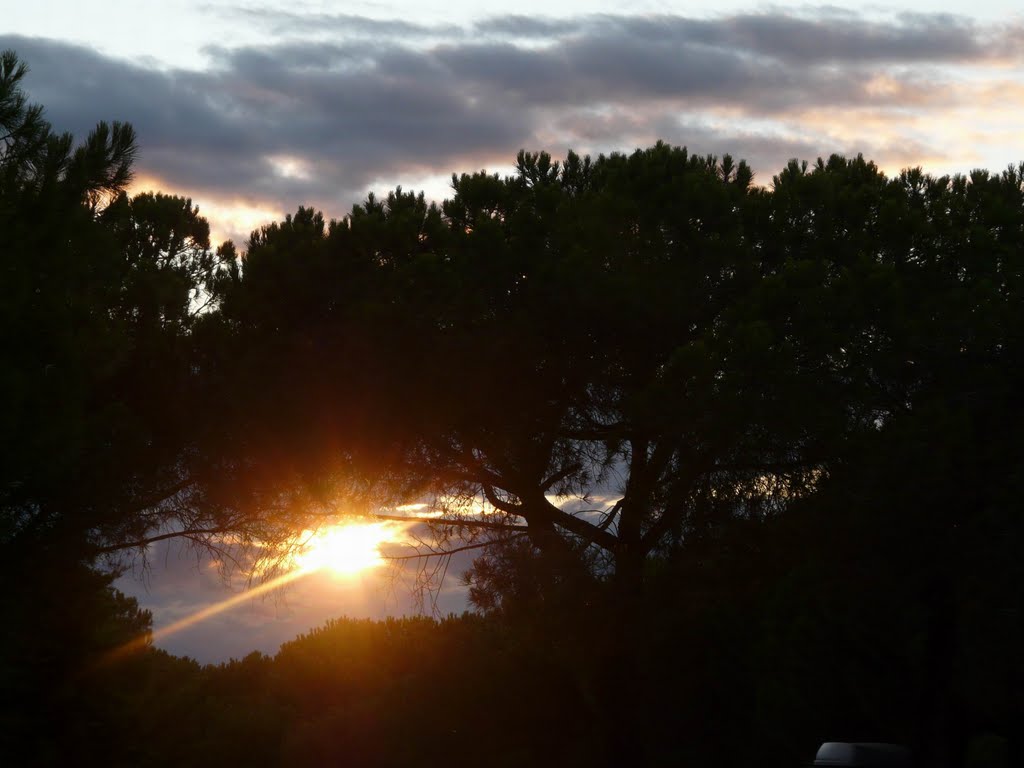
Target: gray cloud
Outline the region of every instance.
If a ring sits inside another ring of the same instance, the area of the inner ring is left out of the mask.
[[[948,14],[903,14],[891,22],[868,21],[855,16],[822,13],[806,16],[777,13],[739,15],[711,20],[696,20],[677,17],[596,17],[593,24],[617,36],[624,35],[653,44],[696,45],[743,52],[784,62],[805,64],[891,62],[945,62],[987,58],[990,54],[987,44],[994,34],[966,19]],[[1002,31],[999,40],[1008,36]]]
[[[338,216],[376,180],[439,174],[509,160],[519,148],[626,149],[661,138],[693,148],[748,157],[760,171],[772,173],[791,156],[812,156],[837,150],[890,151],[881,137],[854,147],[837,147],[822,128],[793,127],[794,115],[855,107],[891,115],[896,123],[911,110],[940,110],[948,99],[942,88],[953,65],[976,64],[1021,49],[1022,31],[1010,26],[995,30],[949,15],[904,15],[885,22],[826,12],[796,16],[779,12],[714,18],[587,16],[572,20],[495,17],[464,29],[348,16],[312,17],[259,11],[238,17],[302,35],[308,27],[348,29],[351,34],[333,40],[289,38],[271,45],[209,48],[209,69],[158,71],[142,63],[109,58],[87,48],[38,38],[0,36],[0,48],[15,48],[32,69],[26,85],[57,127],[83,134],[102,118],[132,121],[141,137],[140,169],[197,198],[241,197],[287,210],[311,202]],[[713,130],[714,114],[729,114],[730,131]],[[881,76],[885,88],[871,86]]]
[[[303,58],[289,47],[222,52],[217,68],[206,72],[158,72],[133,63],[110,59],[84,48],[46,40],[0,37],[0,48],[14,48],[32,68],[26,84],[33,98],[46,106],[48,119],[59,128],[83,135],[101,119],[132,121],[140,137],[140,169],[179,187],[200,192],[254,196],[294,205],[305,200],[337,205],[360,198],[372,179],[413,167],[450,169],[462,156],[488,155],[496,147],[515,147],[532,137],[528,114],[490,103],[478,103],[452,87],[451,74],[441,65],[420,59],[401,49],[379,49],[373,58],[334,46],[308,47]],[[275,176],[269,158],[294,157],[316,169],[310,179]]]
[[[332,14],[319,12],[305,13],[268,8],[235,7],[221,10],[220,14],[233,23],[246,22],[259,26],[279,35],[308,35],[312,33],[353,37],[392,38],[396,37],[408,39],[446,37],[459,37],[466,34],[465,28],[452,24],[427,25],[400,19],[380,19],[345,13]]]
[[[554,43],[577,37],[608,37],[619,40],[630,39],[642,44],[692,45],[742,51],[789,62],[883,62],[960,61],[984,58],[1006,52],[1008,46],[1020,52],[1021,25],[995,30],[983,29],[966,17],[945,13],[902,13],[887,21],[873,21],[826,6],[797,14],[775,10],[711,18],[692,18],[675,15],[627,15],[593,14],[570,18],[549,18],[511,14],[488,17],[467,27],[447,23],[425,24],[399,19],[378,19],[350,14],[304,13],[271,9],[235,8],[223,13],[233,21],[254,24],[280,35],[308,36],[312,34],[381,40],[454,40],[492,38]]]

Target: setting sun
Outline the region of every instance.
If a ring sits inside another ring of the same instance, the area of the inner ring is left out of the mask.
[[[306,532],[305,545],[303,551],[294,557],[298,569],[304,572],[327,570],[339,576],[348,576],[383,565],[384,561],[380,551],[381,545],[395,539],[397,532],[394,524],[383,522],[370,523],[346,523],[325,527],[315,532]]]

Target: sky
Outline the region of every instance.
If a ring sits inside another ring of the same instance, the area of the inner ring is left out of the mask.
[[[13,48],[31,68],[25,86],[56,128],[84,136],[99,120],[126,120],[136,127],[140,147],[134,190],[157,189],[190,197],[210,220],[215,241],[231,238],[243,249],[251,231],[307,204],[340,218],[369,192],[385,193],[399,184],[442,200],[453,172],[508,171],[519,149],[596,154],[648,146],[661,139],[702,154],[731,154],[752,164],[756,182],[767,185],[789,159],[862,153],[890,174],[915,165],[937,174],[1002,169],[1024,159],[1024,16],[1017,0],[986,0],[943,4],[914,0],[888,5],[842,2],[822,5],[699,0],[695,2],[603,2],[519,0],[514,9],[465,0],[274,2],[167,0],[157,3],[40,0],[5,5],[0,23],[0,49]],[[410,597],[380,568],[347,582],[322,573],[290,584],[283,594],[254,599],[161,641],[163,648],[216,662],[257,649],[272,653],[280,642],[338,615],[378,616],[415,610]],[[153,611],[157,628],[239,591],[239,583],[225,585],[209,566],[171,548],[153,552],[145,580],[128,575],[118,583]],[[441,606],[460,611],[466,601],[455,580],[450,580]]]
[[[217,561],[180,542],[166,541],[150,547],[145,559],[136,558],[133,565],[114,585],[154,613],[155,645],[179,656],[188,656],[204,663],[219,663],[234,658],[240,659],[254,651],[274,655],[282,643],[338,617],[371,618],[422,613],[441,616],[467,610],[466,589],[459,576],[470,566],[470,553],[453,556],[446,579],[434,579],[436,592],[420,594],[416,587],[421,563],[400,564],[387,562],[355,573],[337,573],[328,567],[299,574],[297,578],[263,592],[258,577],[250,584],[242,572],[223,572]],[[228,601],[236,601],[229,608],[174,631],[174,625]],[[402,552],[411,551],[393,544],[385,544],[384,551]],[[432,571],[437,561],[431,560],[421,564]],[[172,627],[168,635],[161,632]]]

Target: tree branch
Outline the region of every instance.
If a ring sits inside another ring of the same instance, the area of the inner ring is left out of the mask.
[[[439,524],[454,527],[464,526],[463,527],[524,532],[528,531],[528,526],[519,524],[511,524],[479,520],[455,520],[448,518],[437,517],[433,518],[372,513],[368,516],[377,519],[416,523]]]
[[[531,514],[538,523],[548,522],[603,548],[609,551],[613,551],[618,547],[619,539],[604,529],[557,507],[552,504],[541,493],[541,500],[534,509],[524,505],[523,510],[530,510],[519,512],[530,523]]]
[[[546,492],[557,483],[560,482],[570,475],[578,471],[583,467],[577,462],[561,470],[542,482],[541,489]]]
[[[136,548],[141,548],[160,541],[176,538],[186,538],[195,541],[198,536],[221,534],[231,532],[232,528],[228,527],[218,527],[206,529],[185,529],[180,531],[161,534],[132,541],[99,547],[94,550],[95,554],[99,555]]]
[[[509,514],[518,514],[516,506],[499,499],[493,486],[485,483],[481,486],[485,496],[490,504],[496,508]]]
[[[492,541],[487,541],[458,547],[441,551],[435,551],[419,553],[412,555],[399,556],[381,555],[384,559],[396,561],[402,561],[435,557],[446,557],[460,552],[479,549],[498,544],[498,542]],[[524,535],[524,533],[516,533],[512,538],[517,538]]]

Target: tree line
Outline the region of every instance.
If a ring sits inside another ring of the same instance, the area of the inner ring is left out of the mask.
[[[60,700],[72,725],[84,704],[74,683],[99,653],[149,625],[145,613],[109,589],[110,575],[149,543],[174,536],[214,550],[283,551],[296,531],[341,508],[373,514],[416,498],[431,504],[439,552],[472,546],[478,556],[465,576],[478,618],[376,625],[295,641],[315,667],[318,649],[389,646],[388,633],[402,625],[447,657],[436,666],[416,649],[407,704],[439,689],[468,726],[457,739],[424,714],[414,743],[442,745],[437,760],[490,745],[489,763],[520,758],[544,764],[794,763],[837,734],[910,743],[930,765],[1020,765],[1024,758],[1015,725],[1024,705],[1020,492],[1024,229],[1024,165],[943,177],[912,168],[890,178],[863,156],[791,163],[762,186],[745,163],[666,145],[594,158],[519,152],[514,173],[453,175],[451,197],[437,205],[400,188],[331,222],[308,207],[253,233],[242,257],[230,243],[212,247],[207,223],[190,200],[158,193],[126,194],[136,145],[130,125],[102,123],[81,143],[55,132],[21,88],[25,65],[9,52],[0,57],[0,271],[4,275],[0,543],[6,583],[25,585],[3,598],[5,688],[41,708]],[[319,683],[290,663],[287,647],[273,660],[251,658],[214,672],[152,653],[137,661],[185,696],[221,701],[189,687],[241,675],[265,739],[298,722],[327,755],[349,743],[329,735],[402,710],[400,674],[375,681],[383,691],[362,714],[342,705],[328,728],[302,719]],[[326,687],[329,702],[366,663],[352,661]],[[50,728],[29,706],[19,716],[42,745]],[[111,670],[110,697],[125,696],[131,679]],[[280,694],[257,669],[275,669],[294,698]],[[539,712],[561,725],[546,731]]]

